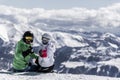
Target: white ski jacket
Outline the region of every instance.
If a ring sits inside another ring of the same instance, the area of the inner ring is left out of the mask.
[[[48,41],[50,42],[46,45],[42,44],[42,46],[40,50],[42,50],[42,52],[44,55],[43,56],[39,56],[38,61],[39,65],[42,67],[49,67],[53,65],[54,65],[54,60],[55,62],[54,58],[54,54],[56,50],[55,43],[51,41]]]

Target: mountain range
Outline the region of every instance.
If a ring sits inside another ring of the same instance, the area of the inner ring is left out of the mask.
[[[116,4],[111,7],[103,8],[102,8],[98,10],[89,10],[80,8],[76,8],[65,10],[55,10],[33,9],[22,9],[4,6],[0,6],[0,70],[4,70],[8,69],[12,66],[12,62],[14,54],[15,47],[17,42],[21,39],[25,31],[32,31],[34,35],[34,40],[33,44],[34,50],[37,55],[40,45],[41,47],[41,36],[43,33],[47,33],[51,35],[56,44],[55,61],[55,67],[54,69],[58,72],[56,73],[75,74],[83,74],[92,75],[105,76],[116,77],[120,77],[120,63],[119,65],[120,58],[119,60],[120,54],[120,38],[119,29],[120,31],[119,24],[119,6],[120,4]],[[116,13],[116,15],[112,15],[112,13]],[[100,17],[103,16],[103,18]]]

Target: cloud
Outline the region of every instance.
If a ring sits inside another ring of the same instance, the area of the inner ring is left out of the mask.
[[[82,8],[63,9],[55,10],[46,10],[41,8],[25,9],[16,8],[5,6],[0,6],[0,18],[8,22],[10,22],[14,24],[25,24],[37,27],[48,28],[50,28],[51,26],[52,29],[58,27],[58,29],[63,29],[78,28],[82,28],[86,30],[94,30],[116,32],[120,32],[117,30],[120,30],[120,3],[119,3],[109,6],[104,8],[104,7],[97,10]],[[0,24],[1,23],[4,21],[0,20]]]

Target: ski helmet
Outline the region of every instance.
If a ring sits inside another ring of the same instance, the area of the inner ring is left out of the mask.
[[[26,42],[26,37],[29,37],[27,38],[32,37],[31,40],[32,43],[33,41],[34,36],[33,33],[30,31],[26,31],[23,35],[23,41]]]
[[[51,37],[48,33],[44,33],[42,36],[42,43],[46,45],[47,43],[48,45],[49,40],[50,42]]]

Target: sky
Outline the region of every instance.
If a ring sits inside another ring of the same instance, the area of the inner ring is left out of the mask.
[[[12,1],[4,0],[5,1],[0,0],[0,24],[1,23],[6,24],[4,23],[13,24],[29,24],[35,27],[39,27],[42,29],[46,30],[50,27],[52,27],[50,30],[56,29],[56,26],[61,27],[61,29],[65,29],[64,28],[68,30],[70,26],[74,31],[74,29],[81,28],[85,30],[92,31],[110,32],[115,33],[119,33],[120,35],[120,2],[117,0],[101,0],[95,1],[97,0],[90,0],[94,2],[89,2],[85,0],[69,0],[69,4],[68,5],[68,0],[65,0],[63,5],[63,1],[61,0],[56,1],[52,0],[38,0],[40,1],[34,0],[34,1],[36,2],[32,2],[33,0],[10,0]],[[35,8],[33,9],[20,9],[22,8]],[[93,8],[91,9],[85,9],[87,8]],[[6,6],[1,6],[2,5],[8,5]],[[14,7],[9,7],[9,6],[13,6]],[[40,9],[36,9],[36,8],[40,8]],[[41,9],[42,7],[44,9]],[[82,8],[77,8],[80,7]],[[70,9],[65,9],[68,8]],[[17,8],[18,7],[20,8]],[[86,8],[83,8],[84,7]],[[99,8],[101,9],[98,9]],[[51,10],[48,10],[49,9]],[[93,10],[94,9],[96,10]]]
[[[4,5],[11,6],[19,8],[37,8],[52,9],[66,9],[70,8],[79,7],[90,9],[97,9],[99,8],[108,6],[115,3],[120,3],[120,0],[0,0],[0,5]]]

